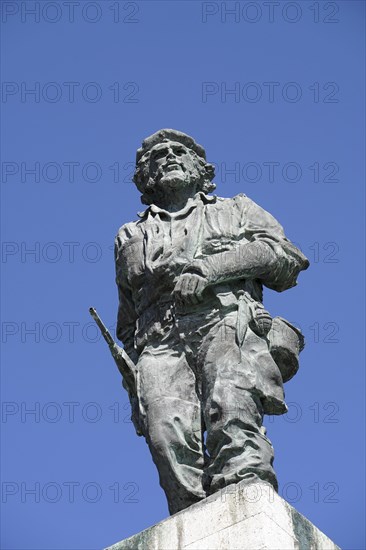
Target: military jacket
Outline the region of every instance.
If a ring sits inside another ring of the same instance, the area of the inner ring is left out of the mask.
[[[239,244],[256,241],[265,241],[276,254],[276,268],[260,280],[246,281],[242,278],[205,291],[203,303],[199,307],[211,309],[218,300],[223,308],[231,305],[230,294],[242,288],[249,292],[254,300],[261,302],[263,285],[280,292],[294,286],[299,272],[309,265],[304,255],[286,238],[282,227],[275,218],[242,193],[230,199],[206,195],[200,192],[180,211],[172,213],[166,211],[154,205],[149,206],[140,216],[138,221],[127,223],[120,228],[115,240],[116,281],[119,294],[119,305],[117,325],[117,337],[122,341],[129,352],[136,348],[136,332],[144,329],[143,318],[149,318],[147,312],[155,311],[174,300],[173,291],[176,283],[184,267],[195,259],[203,259],[207,256],[219,258],[219,253],[225,251],[235,251]]]

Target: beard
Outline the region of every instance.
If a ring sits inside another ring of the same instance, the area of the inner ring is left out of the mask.
[[[173,201],[174,197],[178,200],[182,197],[188,195],[195,191],[199,190],[202,186],[202,182],[204,179],[204,169],[193,159],[192,162],[184,163],[177,161],[179,168],[166,169],[166,167],[161,167],[154,173],[150,172],[146,172],[147,184],[145,188],[142,203],[147,204],[165,202],[169,195]]]
[[[162,204],[168,201],[173,203],[178,202],[184,198],[182,197],[190,196],[197,191],[197,183],[198,179],[192,178],[188,172],[172,171],[165,174],[157,181],[150,178],[149,183],[150,183],[149,187],[148,198],[146,202],[148,204],[154,203],[157,204]]]
[[[190,175],[185,172],[181,170],[175,170],[163,173],[163,175],[159,178],[158,183],[158,187],[163,188],[178,189],[185,188],[190,185],[191,180]]]
[[[179,168],[174,168],[172,169],[160,167],[155,176],[155,187],[168,190],[168,189],[175,190],[184,189],[195,186],[201,180],[201,175],[193,160],[192,163],[183,164],[179,162],[176,163]]]

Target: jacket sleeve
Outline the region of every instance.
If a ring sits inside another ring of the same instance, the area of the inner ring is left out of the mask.
[[[117,318],[117,329],[116,331],[117,337],[123,344],[131,359],[134,359],[134,336],[137,316],[130,286],[127,275],[127,267],[123,261],[123,247],[126,242],[126,238],[122,227],[115,240],[115,245],[114,249],[115,253],[116,282],[118,290],[119,304]]]
[[[256,279],[266,286],[279,292],[295,286],[297,277],[300,271],[306,269],[309,265],[307,258],[285,236],[281,226],[274,217],[244,195],[239,195],[232,200],[230,207],[233,213],[232,219],[235,220],[232,229],[236,237],[235,246],[230,250],[216,253],[194,261],[185,268],[183,272],[196,273],[206,278],[209,284],[215,284],[227,281],[241,279]]]
[[[268,263],[268,269],[265,269],[259,278],[264,285],[276,291],[280,292],[295,286],[300,271],[307,269],[309,265],[309,261],[299,249],[286,238],[282,227],[273,216],[255,203],[246,197],[246,206],[243,210],[243,224],[245,231],[245,235],[249,242],[261,247],[261,252],[265,257],[268,251],[270,259]],[[243,254],[243,259],[245,263],[245,254]]]

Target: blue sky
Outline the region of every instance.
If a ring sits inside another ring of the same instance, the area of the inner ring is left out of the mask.
[[[217,164],[217,194],[228,198],[243,191],[282,222],[288,237],[304,250],[312,265],[299,278],[299,286],[281,294],[266,290],[264,303],[271,313],[285,317],[302,328],[307,342],[297,376],[285,386],[289,415],[264,419],[274,447],[281,495],[344,549],[364,549],[364,506],[364,232],[362,211],[364,206],[364,2],[316,2],[178,2],[80,2],[69,4],[63,2],[2,2],[2,300],[2,548],[9,550],[85,550],[101,548],[136,533],[168,516],[167,505],[144,439],[137,437],[129,420],[128,399],[108,350],[91,323],[87,309],[93,304],[112,331],[116,324],[117,298],[114,280],[113,241],[118,228],[144,208],[130,179],[136,152],[143,138],[161,128],[170,127],[189,133],[206,148],[208,160]]]

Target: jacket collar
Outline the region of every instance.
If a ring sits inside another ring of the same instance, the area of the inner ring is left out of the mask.
[[[166,210],[161,208],[154,204],[152,204],[144,211],[136,214],[142,219],[148,216],[149,213],[153,214],[153,215],[162,213],[172,218],[183,216],[189,211],[196,207],[202,202],[205,204],[212,203],[216,202],[217,196],[215,195],[206,195],[204,192],[200,191],[191,199],[187,203],[184,208],[176,212],[170,212]]]

